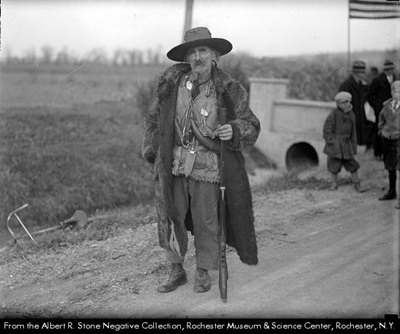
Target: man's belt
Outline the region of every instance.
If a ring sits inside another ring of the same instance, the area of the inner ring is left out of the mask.
[[[198,128],[196,122],[191,117],[190,121],[193,132],[194,135],[201,145],[210,151],[211,151],[219,155],[220,153],[220,140],[219,138],[213,139],[203,136],[199,129]]]

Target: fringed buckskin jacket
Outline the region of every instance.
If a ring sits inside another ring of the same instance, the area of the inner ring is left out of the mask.
[[[260,130],[260,122],[248,107],[248,93],[239,83],[221,69],[214,67],[211,75],[215,85],[218,106],[227,108],[227,121],[233,128],[233,138],[226,142],[225,166],[226,174],[226,189],[225,193],[227,205],[226,216],[226,224],[227,230],[226,241],[228,245],[235,248],[242,262],[249,265],[256,265],[258,262],[257,247],[254,224],[252,196],[244,159],[241,150],[250,145],[254,144],[258,137]],[[142,140],[142,154],[145,160],[152,164],[155,183],[156,206],[158,218],[158,229],[159,243],[162,248],[173,250],[183,256],[187,250],[187,243],[182,236],[189,231],[194,232],[189,208],[185,221],[186,229],[181,231],[176,223],[176,209],[173,202],[172,189],[172,180],[173,150],[175,142],[175,130],[174,121],[177,95],[180,79],[191,71],[190,64],[180,63],[167,68],[159,79],[155,97],[144,118],[144,130]],[[178,244],[178,247],[172,247],[171,243]]]

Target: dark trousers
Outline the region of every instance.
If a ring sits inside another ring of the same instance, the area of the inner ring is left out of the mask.
[[[377,134],[377,130],[376,123],[375,123],[368,121],[367,120],[366,129],[366,146],[368,149],[373,148],[375,151],[375,143]]]
[[[174,202],[179,215],[179,223],[184,230],[185,226],[185,215],[190,208],[193,221],[195,254],[197,267],[208,270],[214,270],[218,269],[219,252],[218,235],[218,205],[220,189],[219,188],[219,183],[215,183],[197,182],[183,176],[173,176],[172,186]],[[166,250],[166,259],[172,263],[183,263],[185,259],[180,257],[171,251]]]
[[[360,167],[360,165],[354,158],[350,159],[345,159],[333,158],[328,156],[327,161],[327,168],[329,172],[333,174],[337,174],[341,171],[342,167],[344,167],[346,171],[350,172],[351,173],[355,173]]]
[[[376,122],[374,123],[373,130],[373,148],[375,157],[382,157],[383,153],[383,148],[382,137],[379,136],[378,131],[379,113],[376,113]]]
[[[396,189],[397,175],[397,171],[395,170],[390,170],[388,171],[389,181],[389,192],[391,192],[396,193]]]
[[[398,144],[399,140],[397,139],[390,139],[383,137],[381,140],[382,146],[383,160],[385,168],[386,169],[390,171],[391,170],[396,170],[398,162]]]
[[[396,170],[398,162],[398,147],[399,139],[393,139],[381,138],[382,142],[383,159],[385,168],[388,172],[389,180],[389,192],[396,193],[397,171]]]

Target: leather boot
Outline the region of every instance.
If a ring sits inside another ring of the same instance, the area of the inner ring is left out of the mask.
[[[397,198],[396,189],[396,185],[397,177],[396,170],[390,170],[388,171],[389,175],[389,190],[386,194],[379,198],[379,200],[390,200],[395,199]]]
[[[366,191],[366,189],[362,188],[360,184],[360,181],[359,181],[355,183],[354,184],[355,190],[360,193],[362,193]]]
[[[186,272],[183,268],[182,264],[180,263],[172,263],[171,267],[171,271],[169,276],[167,280],[165,281],[157,288],[158,292],[163,293],[174,291],[179,285],[183,285],[187,283],[187,277]]]
[[[394,189],[389,189],[388,193],[387,193],[381,197],[377,198],[380,200],[392,200],[397,198],[396,190]]]
[[[196,268],[195,280],[194,291],[197,293],[201,293],[206,292],[211,289],[211,282],[210,277],[207,270],[202,269],[198,268],[197,270]]]

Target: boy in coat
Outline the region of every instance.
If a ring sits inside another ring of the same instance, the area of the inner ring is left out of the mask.
[[[349,92],[341,91],[335,95],[335,101],[337,106],[326,118],[323,128],[323,137],[326,142],[324,153],[327,154],[327,168],[331,175],[332,184],[330,190],[338,190],[338,174],[343,166],[350,173],[356,192],[364,192],[365,190],[361,188],[358,173],[360,167],[359,163],[354,159],[357,152],[357,141],[355,116],[351,105],[352,96]]]
[[[379,200],[389,200],[396,199],[397,195],[396,188],[396,183],[397,179],[396,170],[400,170],[399,154],[400,126],[400,79],[391,83],[391,90],[392,98],[384,102],[382,110],[379,115],[378,132],[379,136],[382,138],[383,150],[383,158],[385,169],[388,170],[389,182],[389,189],[386,194],[379,198]]]

